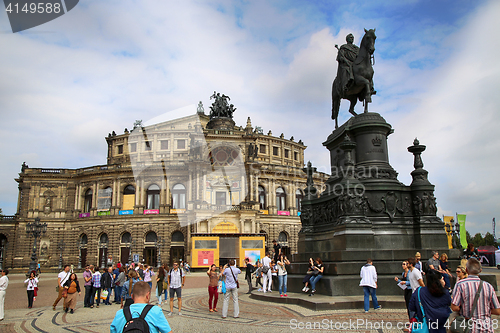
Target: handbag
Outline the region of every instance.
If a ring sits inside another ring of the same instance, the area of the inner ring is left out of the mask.
[[[34,297],[38,296],[37,295],[38,289],[38,287],[34,287]]]
[[[232,274],[234,280],[235,280],[237,288],[239,288],[239,281],[236,279],[232,270],[230,266],[230,270]]]
[[[67,298],[68,294],[68,291],[65,287],[62,292],[62,296],[63,298]]]
[[[168,283],[164,281],[163,282],[163,289],[166,290],[168,289]]]
[[[226,286],[224,281],[220,281],[221,283],[221,293],[224,294],[225,294],[227,290],[226,291]]]
[[[468,322],[470,318],[466,318],[463,316],[458,315],[451,323],[450,326],[450,331],[453,333],[467,333],[469,330],[470,326]],[[477,306],[479,295],[482,290],[483,282],[482,280],[481,280],[477,291],[473,302],[473,306],[471,312],[471,318],[474,313]]]
[[[218,293],[222,293],[222,282],[224,281],[220,280],[219,279],[217,287],[217,291]]]
[[[100,298],[102,300],[106,300],[108,296],[108,292],[107,290],[103,290],[101,293]]]
[[[429,333],[429,329],[428,324],[423,307],[422,306],[420,299],[420,287],[417,292],[418,292],[418,299],[420,307],[423,317],[422,322],[418,322],[418,321],[413,323],[412,326],[411,332],[414,333]]]

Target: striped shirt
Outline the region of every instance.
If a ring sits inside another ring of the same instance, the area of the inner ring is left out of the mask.
[[[500,308],[500,304],[496,296],[494,288],[487,282],[483,281],[483,287],[479,297],[477,306],[475,312],[471,315],[474,299],[480,283],[480,277],[473,275],[469,275],[469,277],[459,281],[455,286],[452,297],[452,304],[460,307],[460,315],[472,319],[470,326],[470,333],[492,333],[494,332],[491,319],[491,308]]]
[[[92,276],[92,284],[94,288],[100,288],[101,286],[101,274],[99,272],[95,272]]]

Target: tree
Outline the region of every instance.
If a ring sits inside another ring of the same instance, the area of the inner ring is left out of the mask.
[[[3,213],[1,207],[0,210],[0,217],[3,217]]]
[[[487,232],[484,238],[485,244],[486,245],[492,245],[494,246],[495,244],[495,240],[492,234],[488,232]]]
[[[485,245],[485,241],[481,233],[476,233],[472,240],[472,244],[473,243],[475,248]]]

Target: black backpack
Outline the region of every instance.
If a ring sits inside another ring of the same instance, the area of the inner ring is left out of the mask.
[[[149,326],[145,319],[146,316],[150,309],[154,306],[149,304],[145,306],[145,307],[138,318],[132,318],[132,315],[130,311],[130,307],[128,306],[123,309],[123,312],[125,316],[126,321],[127,321],[123,329],[122,333],[149,333],[150,331]]]

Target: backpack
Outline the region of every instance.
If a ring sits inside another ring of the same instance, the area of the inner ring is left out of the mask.
[[[149,326],[145,319],[146,316],[150,309],[154,306],[149,304],[146,305],[138,318],[132,318],[132,314],[131,314],[129,306],[123,308],[123,312],[125,316],[126,321],[127,321],[123,329],[122,333],[149,333],[150,331]]]
[[[182,269],[180,268],[178,268],[180,272],[181,278],[181,280],[183,276],[184,278],[184,273]],[[170,281],[172,280],[171,275],[173,271],[173,270],[172,268],[169,272]]]
[[[268,270],[269,272],[269,267],[267,266],[263,266],[262,268],[262,272],[265,274],[267,274]]]

